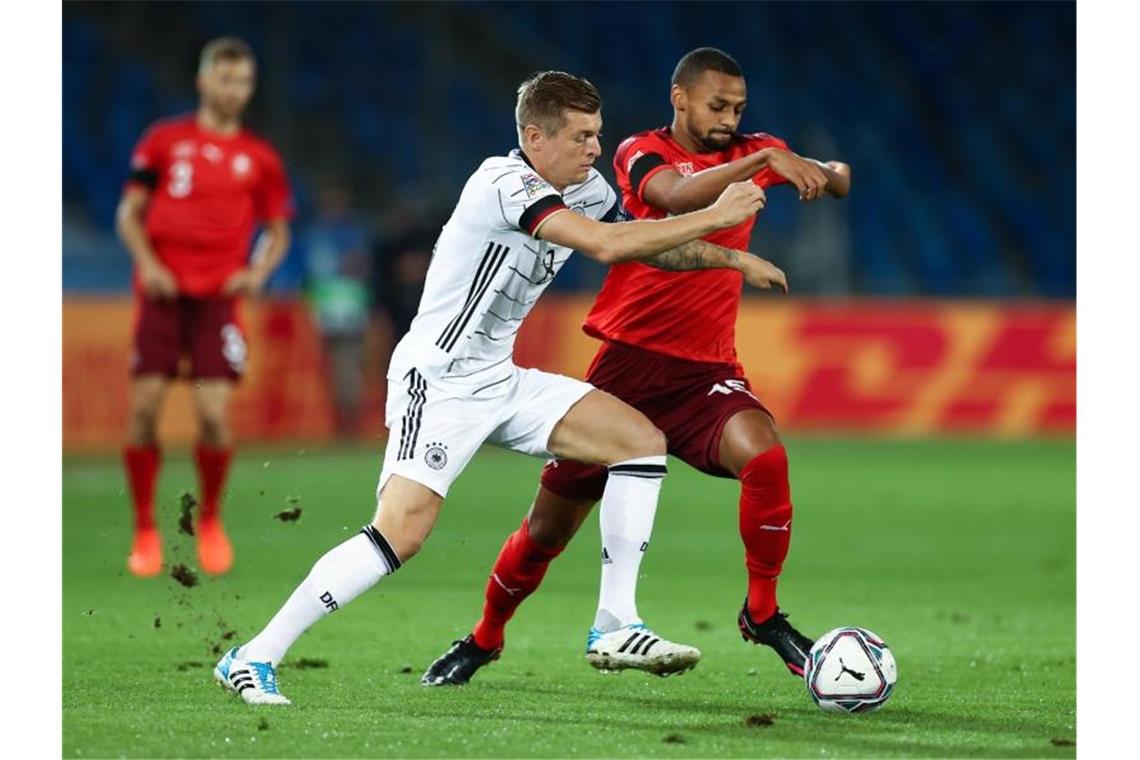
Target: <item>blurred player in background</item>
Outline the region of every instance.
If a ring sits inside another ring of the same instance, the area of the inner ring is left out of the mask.
[[[772,416],[753,394],[736,355],[734,328],[741,295],[742,275],[730,270],[667,271],[632,262],[612,266],[585,324],[585,332],[604,341],[587,373],[586,381],[637,408],[667,435],[669,452],[706,474],[740,479],[739,528],[745,547],[748,593],[737,620],[744,639],[772,647],[792,673],[799,676],[812,641],[792,627],[777,606],[776,585],[789,545],[792,515],[787,457]],[[683,56],[674,72],[670,95],[674,111],[672,126],[636,134],[620,144],[613,161],[625,208],[637,219],[659,219],[707,207],[730,183],[750,179],[762,189],[790,181],[803,201],[848,194],[851,170],[845,164],[800,158],[780,139],[767,134],[741,134],[737,131],[747,98],[743,73],[731,56],[712,48],[699,48]],[[504,644],[504,627],[524,599],[538,587],[550,563],[566,546],[606,487],[606,468],[556,459],[544,467],[539,492],[527,518],[502,547],[486,587],[484,614],[471,633],[438,659],[423,676],[424,685],[465,684],[478,668],[497,658]],[[656,669],[650,635],[615,625],[602,605],[587,638],[587,658],[597,669]],[[729,248],[747,250],[756,218],[752,217],[738,225],[709,234],[704,240]],[[603,548],[602,593],[619,595],[608,606],[633,605],[636,576],[622,586],[606,582],[612,562]]]
[[[124,461],[134,506],[135,531],[128,567],[137,576],[155,576],[162,568],[161,542],[154,520],[155,489],[161,458],[156,432],[158,415],[170,383],[181,374],[181,361],[188,356],[200,434],[194,453],[201,491],[201,510],[196,532],[199,563],[207,573],[228,572],[234,557],[219,516],[221,495],[232,458],[232,441],[225,414],[233,385],[246,367],[247,348],[237,312],[238,298],[258,293],[285,255],[290,240],[291,195],[282,162],[273,147],[242,127],[242,115],[255,89],[255,58],[247,43],[235,38],[219,38],[208,43],[201,53],[197,82],[200,98],[197,113],[159,121],[146,131],[132,154],[131,173],[118,207],[117,230],[135,265],[136,322],[131,363],[131,407]],[[250,242],[258,221],[267,229],[251,259]]]

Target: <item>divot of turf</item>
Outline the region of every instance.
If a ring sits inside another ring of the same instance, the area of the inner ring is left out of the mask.
[[[301,507],[294,507],[294,508],[281,511],[275,514],[274,517],[283,523],[290,522],[296,522],[301,516],[303,511]]]

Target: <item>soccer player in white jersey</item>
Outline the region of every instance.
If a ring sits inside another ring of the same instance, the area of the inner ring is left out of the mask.
[[[514,334],[540,295],[574,249],[605,263],[639,260],[669,268],[735,268],[756,287],[787,286],[782,272],[761,258],[700,241],[702,235],[738,224],[763,208],[764,192],[750,181],[733,184],[707,209],[663,220],[604,223],[626,219],[616,193],[592,166],[600,154],[601,99],[590,82],[562,72],[542,72],[520,85],[516,113],[520,150],[485,160],[467,181],[454,211],[438,239],[417,316],[391,356],[386,418],[390,433],[378,485],[376,517],[355,536],[324,554],[260,634],[225,654],[215,668],[214,677],[248,703],[289,704],[277,687],[276,668],[290,645],[313,624],[397,570],[418,552],[435,523],[450,486],[484,442],[539,457],[553,456],[606,465],[610,474],[601,503],[600,520],[604,548],[611,560],[604,570],[600,605],[617,627],[640,627],[653,637],[657,668],[665,672],[691,667],[701,656],[697,649],[666,641],[645,628],[626,591],[634,583],[651,530],[666,462],[666,439],[639,411],[581,381],[513,365]]]

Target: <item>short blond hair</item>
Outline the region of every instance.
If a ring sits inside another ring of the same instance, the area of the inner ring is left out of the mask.
[[[529,124],[537,126],[548,135],[554,134],[566,125],[565,110],[571,110],[591,114],[596,113],[601,109],[602,101],[596,87],[587,80],[561,71],[546,71],[535,74],[519,85],[516,109],[516,122],[521,142],[524,128]]]
[[[252,49],[249,44],[239,38],[231,36],[224,36],[213,39],[204,46],[200,55],[198,73],[204,74],[220,61],[229,61],[248,60],[256,65],[256,60]]]

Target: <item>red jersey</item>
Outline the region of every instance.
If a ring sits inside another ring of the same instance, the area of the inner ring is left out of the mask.
[[[695,361],[736,364],[735,325],[743,283],[743,274],[732,270],[715,269],[686,272],[667,272],[636,262],[613,265],[582,328],[593,337],[639,346],[648,350]],[[718,152],[690,153],[673,138],[670,127],[635,134],[623,142],[614,155],[615,174],[626,210],[636,219],[660,219],[668,213],[645,202],[642,192],[650,177],[670,167],[685,176],[729,162],[768,147],[788,149],[784,140],[762,133],[737,136],[727,148]],[[756,216],[738,225],[709,234],[703,240],[733,249],[747,250]],[[752,177],[755,183],[764,189],[787,181],[767,167]]]
[[[227,278],[246,264],[256,223],[292,218],[289,184],[280,157],[270,144],[244,129],[233,135],[220,135],[199,127],[194,114],[156,122],[141,138],[132,155],[130,185],[142,186],[151,191],[146,217],[146,233],[160,261],[174,273],[180,293],[198,297],[216,295]]]

